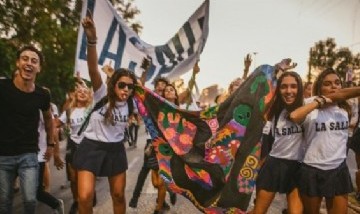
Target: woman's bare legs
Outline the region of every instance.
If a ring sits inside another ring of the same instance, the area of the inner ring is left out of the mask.
[[[126,210],[125,188],[126,184],[126,172],[124,172],[122,173],[108,178],[113,205],[113,210],[114,214],[125,214]]]

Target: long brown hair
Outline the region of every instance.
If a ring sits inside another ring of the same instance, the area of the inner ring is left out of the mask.
[[[343,87],[343,83],[341,79],[339,74],[334,70],[331,68],[327,68],[319,74],[315,81],[313,85],[312,91],[312,95],[314,96],[318,96],[322,95],[321,92],[321,88],[325,77],[330,74],[334,74],[337,75],[341,83],[342,88]],[[347,102],[345,101],[338,102],[338,104],[339,107],[344,109],[350,116],[351,114],[351,108]]]
[[[109,106],[106,111],[105,114],[105,122],[107,122],[111,124],[114,124],[113,117],[113,109],[115,108],[115,104],[117,99],[117,96],[114,89],[118,80],[122,77],[128,77],[132,79],[135,86],[136,82],[136,78],[133,72],[127,69],[123,68],[118,68],[114,73],[109,80],[107,84],[107,100],[109,104]],[[129,109],[129,116],[132,112],[133,106],[133,101],[134,89],[128,98],[127,102]]]
[[[175,105],[179,106],[178,94],[176,89],[175,86],[169,83],[164,87],[166,88],[167,87],[172,87],[174,89],[176,98],[174,102]],[[165,88],[164,90],[162,96],[163,97],[166,99],[165,96]]]
[[[303,86],[301,77],[297,73],[292,71],[287,71],[289,72],[284,72],[279,78],[276,89],[275,90],[275,95],[272,102],[269,107],[267,111],[266,118],[267,120],[271,120],[274,116],[278,118],[281,112],[284,108],[290,113],[297,108],[303,105]],[[280,86],[283,80],[286,76],[294,77],[297,83],[298,90],[297,93],[296,98],[293,104],[289,105],[285,104],[281,97],[280,90]]]

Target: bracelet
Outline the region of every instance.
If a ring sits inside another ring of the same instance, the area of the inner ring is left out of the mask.
[[[54,147],[56,145],[54,144],[47,144],[48,147]]]
[[[316,98],[313,100],[316,101],[318,105],[317,109],[318,108],[321,108],[321,101],[320,101]]]
[[[326,105],[326,99],[324,97],[320,96],[317,97],[313,100],[316,101],[318,104],[318,108],[322,108],[325,103]]]
[[[96,44],[97,42],[97,38],[96,38],[92,40],[88,39],[87,42],[89,44]]]
[[[318,96],[322,99],[323,105],[327,103],[326,98],[325,96],[321,95],[322,96]]]
[[[96,47],[96,43],[87,43],[87,46],[90,47]]]

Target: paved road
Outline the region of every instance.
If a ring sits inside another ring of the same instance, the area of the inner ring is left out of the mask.
[[[143,162],[143,150],[145,143],[145,132],[143,126],[139,130],[138,148],[129,148],[127,144],[127,155],[129,166],[127,173],[126,198],[128,202],[132,196],[132,192],[135,186],[138,174]],[[51,187],[50,192],[55,196],[64,200],[65,204],[65,213],[68,213],[70,207],[72,202],[72,198],[69,185],[66,181],[65,170],[56,170],[50,162],[51,170]],[[155,201],[157,197],[156,191],[151,183],[150,176],[148,176],[143,189],[143,192],[139,200],[138,207],[135,209],[127,207],[127,213],[142,213],[140,214],[152,213],[155,208]],[[98,178],[96,185],[96,189],[98,201],[97,205],[94,209],[94,214],[108,214],[112,213],[112,204],[108,186],[107,178]],[[176,205],[171,207],[171,209],[166,213],[179,214],[194,214],[201,213],[186,199],[179,195]],[[282,195],[277,195],[268,213],[273,214],[281,213],[282,208],[285,206],[285,197]],[[22,213],[21,203],[20,198],[21,194],[17,192],[14,202],[14,213]],[[42,203],[38,203],[37,213],[42,214],[51,213],[51,209]],[[352,175],[354,175],[355,169],[355,165],[353,155],[350,151],[349,156],[349,167]],[[63,155],[64,153],[66,143],[61,143],[61,149]],[[66,189],[60,187],[66,183]],[[350,209],[349,209],[349,213],[357,213]],[[323,208],[321,213],[327,213]],[[167,195],[167,200],[169,203],[169,199]]]

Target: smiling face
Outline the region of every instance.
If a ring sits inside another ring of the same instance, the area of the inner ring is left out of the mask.
[[[40,71],[41,66],[40,65],[40,59],[37,53],[33,51],[29,50],[24,50],[20,55],[16,62],[18,76],[25,81],[35,81],[36,76]]]
[[[115,87],[114,90],[118,101],[126,101],[132,93],[134,89],[134,83],[133,79],[128,76],[121,76],[117,81],[114,87]]]
[[[331,73],[327,75],[326,75],[323,80],[321,84],[321,90],[320,88],[321,95],[323,95],[325,96],[332,93],[336,93],[338,90],[342,88],[341,81],[338,75]]]
[[[298,91],[298,84],[294,76],[285,76],[282,80],[282,81],[279,87],[280,87],[280,93],[282,101],[287,105],[290,105],[294,103],[297,97]]]
[[[76,92],[76,98],[77,102],[83,103],[84,104],[88,102],[89,102],[90,97],[90,93],[91,93],[89,89],[85,87],[78,87],[75,92]]]

